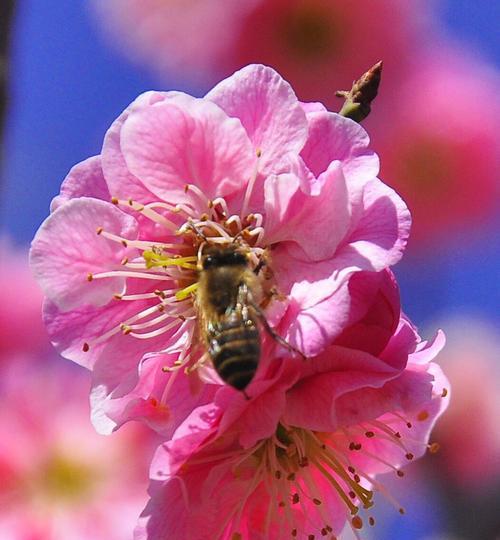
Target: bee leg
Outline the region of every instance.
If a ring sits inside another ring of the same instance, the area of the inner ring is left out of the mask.
[[[301,351],[294,347],[283,338],[271,327],[264,314],[260,307],[252,303],[251,305],[265,329],[271,336],[274,340],[278,342],[281,346],[292,352],[301,356],[303,360],[307,359],[306,355]]]
[[[254,275],[258,275],[260,271],[266,264],[262,257],[253,271],[256,274]]]
[[[245,390],[242,390],[242,393],[247,401],[250,401],[251,398],[250,397],[246,392]]]
[[[264,275],[265,280],[266,279],[270,279],[273,275],[271,270],[269,266],[269,251],[266,249],[260,256],[258,264],[256,266],[253,271],[257,276],[261,270],[262,270],[265,266],[267,271]]]

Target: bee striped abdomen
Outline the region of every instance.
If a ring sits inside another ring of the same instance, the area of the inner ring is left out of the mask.
[[[252,319],[243,320],[241,314],[235,311],[228,317],[222,320],[208,331],[209,345],[209,351],[214,367],[223,380],[228,384],[239,390],[244,390],[254,376],[258,365],[260,354],[260,338],[258,329]]]

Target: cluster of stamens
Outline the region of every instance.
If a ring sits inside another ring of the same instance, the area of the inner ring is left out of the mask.
[[[83,350],[86,351],[120,333],[138,339],[151,339],[170,333],[164,338],[167,345],[169,336],[182,331],[186,336],[185,344],[174,365],[164,367],[164,371],[195,370],[207,360],[206,352],[189,346],[195,342],[197,313],[195,300],[198,276],[204,248],[208,245],[220,245],[238,243],[244,246],[252,268],[257,267],[265,250],[262,244],[264,232],[262,214],[246,213],[253,185],[250,181],[245,197],[241,215],[231,214],[226,199],[219,197],[211,200],[195,185],[189,184],[184,187],[189,202],[173,205],[164,201],[142,204],[130,199],[124,200],[113,197],[111,202],[129,212],[147,219],[164,232],[165,241],[124,238],[99,226],[96,230],[97,235],[110,241],[118,243],[129,252],[116,267],[100,273],[87,273],[88,282],[109,278],[126,278],[136,284],[142,282],[143,292],[116,292],[112,300],[123,302],[138,302],[138,312],[109,329],[97,338],[83,343]]]
[[[399,479],[405,475],[402,471],[368,449],[367,440],[376,439],[395,445],[407,461],[412,461],[415,457],[409,449],[409,444],[424,446],[433,454],[439,450],[437,443],[425,444],[411,436],[412,423],[397,413],[387,413],[384,417],[347,428],[343,428],[332,434],[290,427],[280,423],[273,437],[262,441],[248,451],[221,456],[230,462],[232,474],[239,479],[250,466],[252,472],[248,475],[248,488],[240,503],[230,510],[220,532],[214,538],[226,538],[230,534],[231,540],[242,540],[242,521],[249,500],[257,489],[264,486],[270,499],[263,527],[263,537],[270,538],[271,530],[278,524],[291,539],[299,538],[336,540],[325,498],[322,494],[327,489],[336,493],[345,507],[347,520],[355,536],[360,540],[359,531],[366,525],[375,526],[375,518],[366,512],[374,505],[374,493],[379,492],[402,515],[406,511],[379,481],[359,464],[359,458],[364,457],[376,461],[393,470]],[[416,415],[415,421],[422,422],[430,415],[425,409]],[[311,507],[316,509],[321,524],[311,518]],[[396,429],[396,424],[404,427],[404,433]],[[310,530],[304,530],[304,518]],[[195,459],[188,465],[194,467],[197,463]],[[300,519],[297,510],[303,515]],[[360,517],[363,512],[367,517]],[[215,462],[219,457],[213,456]]]

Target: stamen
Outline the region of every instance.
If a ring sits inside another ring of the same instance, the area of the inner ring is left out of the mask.
[[[207,196],[203,193],[199,187],[193,184],[186,184],[184,188],[185,194],[189,193],[197,197],[199,201],[201,201],[203,207],[208,207],[208,202],[209,200]]]
[[[253,172],[248,182],[243,202],[241,211],[241,215],[247,215],[248,211],[248,207],[254,186],[256,180],[258,175],[259,161],[260,156],[261,158],[261,152],[262,151],[258,150],[256,156],[257,154],[257,159],[256,159]]]
[[[114,295],[115,298],[120,300],[129,301],[142,300],[156,298],[160,297],[155,291],[150,293],[123,295],[118,294]],[[168,295],[175,295],[174,291],[170,290],[165,290],[167,291],[163,291],[163,299]]]
[[[227,217],[229,214],[229,210],[226,202],[224,198],[220,197],[218,197],[212,201],[212,208],[214,208],[219,205],[222,210],[222,217]]]
[[[125,206],[130,207],[134,210],[143,215],[152,221],[161,225],[172,231],[176,231],[177,227],[174,223],[162,215],[152,210],[150,206],[145,206],[130,199],[126,201],[114,198],[111,199],[114,204],[119,204]]]
[[[198,283],[194,283],[190,285],[179,291],[175,293],[175,296],[177,300],[182,300],[186,298],[196,291],[198,287]]]
[[[156,274],[151,273],[151,274],[139,272],[127,271],[110,271],[96,274],[89,274],[88,279],[90,282],[94,279],[99,279],[113,277],[128,277],[146,279],[152,280],[169,281],[175,281],[174,279],[168,276]]]
[[[229,227],[234,223],[236,224],[238,232],[239,231],[241,231],[243,227],[242,228],[242,224],[241,219],[239,215],[231,215],[225,222],[225,227]]]
[[[175,319],[169,324],[155,331],[147,333],[142,333],[140,334],[132,332],[130,335],[135,338],[142,339],[147,339],[159,336],[172,328],[177,325],[183,322],[179,319]]]

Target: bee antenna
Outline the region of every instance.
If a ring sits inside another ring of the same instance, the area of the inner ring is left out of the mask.
[[[251,399],[249,395],[246,392],[246,390],[242,390],[242,392],[246,400],[249,401]]]

